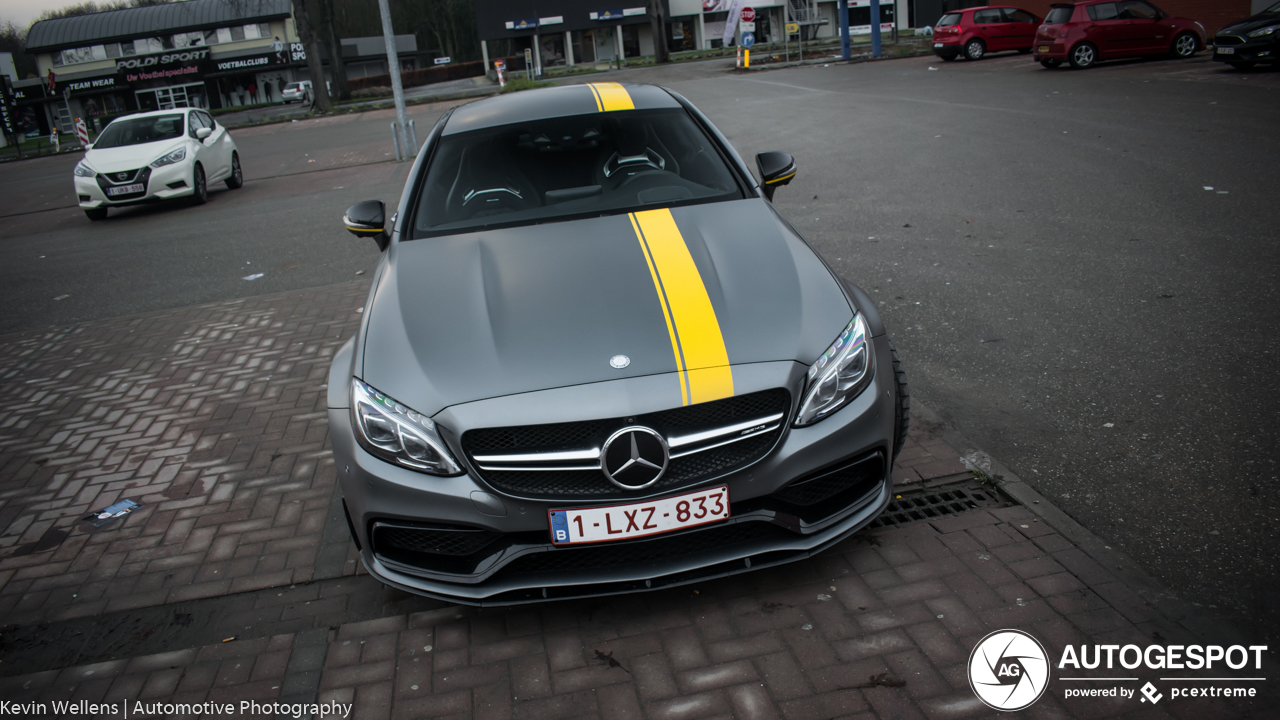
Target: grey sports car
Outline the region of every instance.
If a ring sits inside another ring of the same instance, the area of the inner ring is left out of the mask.
[[[391,218],[378,200],[352,206],[343,221],[352,234],[375,239],[383,252],[357,333],[333,358],[327,401],[333,448],[351,534],[371,575],[396,588],[470,604],[503,604],[635,591],[699,581],[809,557],[869,524],[891,496],[890,468],[907,432],[908,398],[905,376],[873,303],[862,290],[835,275],[772,206],[773,191],[797,173],[791,156],[776,152],[757,155],[759,181],[705,116],[675,92],[656,86],[596,83],[520,92],[457,106],[434,125]]]

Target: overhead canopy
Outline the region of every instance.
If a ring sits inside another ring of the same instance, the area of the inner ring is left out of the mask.
[[[123,9],[36,22],[29,30],[26,47],[28,53],[93,45],[117,41],[158,36],[177,32],[217,28],[291,16],[291,0],[186,0],[144,7]]]

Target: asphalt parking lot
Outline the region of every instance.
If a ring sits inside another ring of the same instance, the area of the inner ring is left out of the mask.
[[[1280,71],[1233,72],[1205,60],[1119,63],[1084,72],[1043,70],[1025,57],[1005,55],[972,64],[926,58],[737,74],[713,63],[617,73],[611,79],[660,82],[687,96],[715,121],[745,157],[774,148],[795,154],[801,173],[777,194],[777,206],[833,266],[875,297],[908,367],[915,395],[1086,528],[1131,556],[1207,618],[1223,618],[1260,641],[1280,638],[1280,580],[1273,563],[1280,535],[1276,484],[1277,320],[1275,229],[1280,213],[1270,197],[1279,180],[1274,119],[1280,106]],[[0,332],[14,359],[39,338],[96,327],[103,319],[351,282],[362,283],[379,257],[372,243],[354,240],[339,227],[340,212],[358,199],[397,199],[408,167],[387,161],[389,111],[237,130],[248,183],[242,191],[217,191],[203,207],[156,206],[119,212],[92,225],[71,202],[71,156],[0,165],[0,306]],[[413,107],[421,138],[444,107]],[[293,446],[317,442],[304,427]],[[316,537],[318,519],[296,537]]]

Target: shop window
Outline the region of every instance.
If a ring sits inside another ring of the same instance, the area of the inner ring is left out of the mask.
[[[230,27],[231,41],[242,41],[246,39],[245,32],[245,28],[242,26]]]
[[[622,27],[623,34],[622,34],[624,57],[640,57],[639,25],[628,25]]]
[[[177,33],[171,37],[174,48],[182,48],[196,46],[200,46],[204,44],[204,32]]]
[[[269,23],[257,23],[259,38],[271,38],[272,35]]]

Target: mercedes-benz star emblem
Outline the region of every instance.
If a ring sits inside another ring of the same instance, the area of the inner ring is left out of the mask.
[[[616,369],[622,369],[628,367],[630,363],[629,357],[625,355],[619,354],[610,358],[610,365]]]
[[[664,474],[669,462],[668,447],[663,437],[649,427],[631,426],[617,431],[605,442],[601,456],[601,469],[605,476],[616,485],[627,490],[638,490],[652,485]]]

